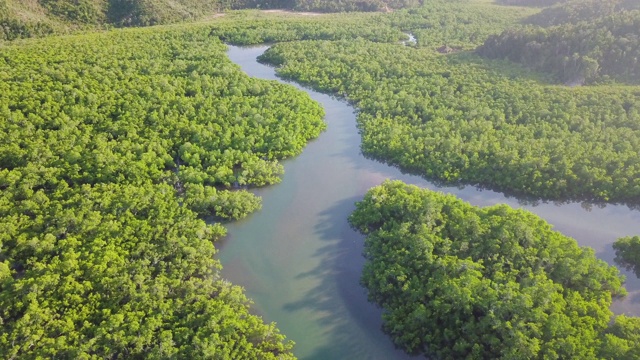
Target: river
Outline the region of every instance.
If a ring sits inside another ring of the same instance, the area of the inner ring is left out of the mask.
[[[398,179],[411,184],[453,194],[475,205],[483,206],[501,203],[530,210],[554,225],[555,229],[578,240],[580,245],[594,248],[598,257],[612,264],[614,255],[611,245],[619,236],[640,235],[640,212],[621,206],[595,207],[591,209],[578,203],[525,205],[500,193],[468,187],[460,188],[440,188],[419,177],[403,174],[395,168],[363,157],[360,152],[360,138],[356,128],[354,109],[345,102],[291,83],[306,92],[324,107],[328,129],[308,145],[300,156],[284,161],[285,173],[282,183],[253,191],[263,199],[263,209],[243,220],[228,225],[229,234],[222,244],[219,257],[224,268],[221,274],[233,283],[244,287],[248,296],[254,300],[253,310],[269,322],[275,321],[280,330],[296,343],[293,353],[301,359],[405,359],[409,357],[396,349],[381,329],[381,311],[367,301],[365,291],[359,284],[359,276],[364,260],[361,255],[363,237],[350,229],[346,219],[354,207],[354,202],[360,200],[368,189],[381,183],[386,179]],[[250,76],[278,81],[273,68],[257,63],[256,58],[266,50],[266,46],[241,48],[229,46],[228,56]],[[631,273],[625,272],[629,296],[613,304],[612,311],[640,316],[640,281]]]

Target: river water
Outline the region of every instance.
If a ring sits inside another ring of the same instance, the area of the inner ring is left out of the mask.
[[[535,206],[519,204],[517,200],[495,192],[468,187],[462,188],[440,188],[419,177],[403,174],[397,169],[363,157],[360,152],[360,138],[356,128],[354,109],[344,101],[292,84],[305,91],[325,108],[328,129],[308,145],[300,156],[283,162],[286,172],[281,184],[254,190],[263,200],[263,209],[243,220],[228,225],[229,234],[222,244],[219,256],[224,268],[221,274],[233,283],[244,287],[248,296],[254,300],[253,310],[269,322],[275,321],[279,329],[290,339],[297,343],[293,353],[302,359],[405,359],[409,357],[396,349],[381,329],[381,311],[367,301],[365,291],[359,284],[359,276],[364,260],[361,255],[363,237],[350,229],[346,219],[354,207],[354,202],[360,200],[368,189],[381,183],[386,179],[396,179],[430,189],[451,193],[475,205],[483,206],[501,203],[530,210],[554,225],[555,229],[578,240],[580,245],[592,247],[600,258],[612,264],[614,255],[611,245],[618,237],[640,234],[640,213],[623,206],[612,206],[588,208],[578,203],[563,204],[543,203]],[[229,46],[228,56],[250,76],[278,81],[273,68],[257,63],[256,58],[266,50],[266,46],[244,48]],[[613,305],[613,312],[640,316],[640,281],[631,273],[625,272],[629,296]]]

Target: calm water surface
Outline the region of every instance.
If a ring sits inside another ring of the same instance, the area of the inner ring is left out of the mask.
[[[577,203],[561,205],[546,203],[535,206],[519,204],[517,200],[492,191],[480,191],[473,187],[457,188],[440,188],[418,177],[403,174],[397,169],[363,157],[360,153],[360,138],[356,128],[354,109],[343,101],[293,84],[306,92],[325,107],[328,128],[318,139],[311,142],[300,156],[284,161],[286,173],[281,184],[256,190],[263,199],[263,210],[241,221],[228,225],[229,235],[223,242],[219,256],[224,267],[223,276],[235,284],[245,287],[247,295],[254,300],[253,309],[267,321],[275,321],[282,332],[297,343],[294,352],[300,359],[408,359],[407,355],[394,349],[393,344],[381,331],[380,310],[367,302],[366,296],[358,281],[364,260],[361,255],[363,238],[350,229],[346,219],[354,207],[354,202],[360,200],[368,189],[381,183],[386,179],[399,179],[412,184],[453,194],[475,205],[483,206],[502,203],[532,211],[554,225],[555,229],[578,240],[581,245],[593,247],[600,258],[612,263],[614,255],[611,245],[618,237],[640,234],[640,213],[621,206],[587,209]],[[267,47],[242,48],[230,46],[228,56],[252,77],[277,80],[274,69],[257,63],[256,59]],[[640,315],[640,281],[632,274],[627,272],[629,296],[613,305],[613,312]]]

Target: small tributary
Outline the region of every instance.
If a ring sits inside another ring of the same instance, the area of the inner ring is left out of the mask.
[[[409,357],[397,350],[381,330],[381,311],[367,301],[365,291],[359,284],[360,273],[364,260],[361,255],[363,238],[348,227],[347,217],[368,189],[381,183],[386,179],[396,179],[430,189],[451,193],[475,205],[483,206],[501,203],[530,210],[554,225],[555,229],[578,240],[580,245],[594,248],[598,256],[612,264],[614,255],[611,245],[619,236],[640,235],[640,213],[623,206],[612,206],[587,208],[578,203],[563,204],[543,203],[535,206],[519,204],[517,200],[492,191],[482,191],[473,187],[455,188],[439,188],[419,177],[402,174],[398,169],[363,157],[360,152],[360,137],[357,131],[354,109],[344,101],[292,84],[307,93],[324,107],[328,129],[307,146],[301,155],[283,162],[286,172],[281,184],[255,190],[263,199],[263,209],[243,220],[228,225],[229,234],[222,244],[219,256],[224,268],[222,274],[233,283],[244,287],[248,296],[254,300],[253,309],[267,321],[276,321],[279,329],[297,344],[293,352],[301,359],[404,359]],[[258,63],[255,58],[267,50],[266,46],[245,48],[230,46],[228,56],[251,77],[282,81],[276,77],[274,69]],[[629,296],[613,305],[613,312],[640,315],[640,280],[626,271]]]

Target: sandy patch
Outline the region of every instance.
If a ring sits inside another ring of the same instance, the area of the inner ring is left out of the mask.
[[[275,9],[271,9],[273,10],[262,10],[261,12],[266,13],[270,13],[285,14],[290,15],[309,16],[317,16],[324,15],[323,13],[311,12],[299,12],[287,10]]]

